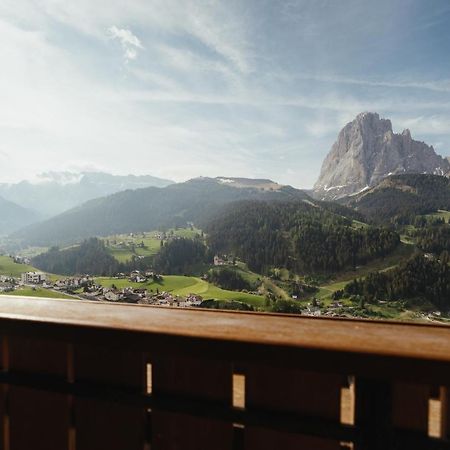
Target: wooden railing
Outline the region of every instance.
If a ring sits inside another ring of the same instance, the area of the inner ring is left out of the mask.
[[[1,360],[0,389],[1,448],[7,450],[194,450],[271,449],[275,450],[376,449],[450,449],[447,439],[450,425],[447,387],[450,383],[450,327],[227,312],[176,309],[16,297],[0,297]]]

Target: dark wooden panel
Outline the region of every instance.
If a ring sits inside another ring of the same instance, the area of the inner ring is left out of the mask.
[[[68,449],[69,437],[69,406],[67,396],[25,388],[11,386],[9,394],[10,434],[10,450],[25,450],[29,449],[38,450],[61,450]]]
[[[9,366],[11,371],[27,372],[31,372],[56,375],[66,378],[67,374],[68,360],[67,346],[65,343],[51,340],[41,340],[37,338],[27,337],[10,336],[8,339],[9,345]]]
[[[0,384],[0,450],[3,450],[5,447],[5,432],[8,433],[8,428],[5,407],[6,396],[7,386]],[[7,348],[4,352],[4,348],[7,344],[7,338],[0,335],[0,370],[8,370]]]
[[[347,372],[380,379],[391,379],[393,372],[399,381],[445,385],[450,377],[450,336],[446,327],[419,324],[387,323],[373,321],[294,317],[286,315],[279,315],[191,310],[110,304],[72,300],[33,299],[3,296],[0,305],[0,326],[5,333],[27,335],[32,337],[49,338],[87,344],[97,343],[137,349],[161,348],[164,352],[213,359],[231,359],[263,363],[267,361],[300,369],[328,372],[335,371]]]
[[[61,450],[68,449],[70,420],[69,396],[65,395],[31,389],[22,387],[10,386],[8,395],[9,413],[9,428],[10,450],[23,450],[28,449],[41,450]],[[9,338],[9,371],[14,372],[22,372],[43,373],[53,375],[65,380],[67,368],[67,346],[63,343],[54,342],[14,336]]]
[[[421,432],[426,435],[428,431],[428,407],[430,395],[430,387],[423,385],[397,383],[393,383],[393,406],[392,419],[394,427],[403,429]]]
[[[222,405],[231,406],[232,398],[232,367],[230,363],[214,361],[206,361],[188,358],[181,358],[159,357],[152,360],[153,380],[153,394],[157,400],[158,396],[164,395],[175,396],[208,400]],[[186,415],[160,411],[157,407],[152,410],[152,450],[202,450],[206,449],[223,450],[231,450],[233,441],[233,430],[232,423],[206,418],[198,418]]]
[[[0,384],[0,450],[6,449],[8,445],[5,441],[7,436],[9,432],[9,428],[7,419],[6,415],[5,406],[7,386]]]
[[[441,411],[440,424],[440,433],[441,437],[446,439],[450,439],[450,389],[447,387],[441,387],[440,392]]]
[[[118,403],[99,401],[93,399],[78,398],[74,399],[75,409],[76,450],[143,450],[145,441],[145,408],[122,405]],[[76,346],[74,350],[74,375],[75,381],[96,382],[120,389],[135,391],[140,393],[144,393],[144,362],[141,352],[127,352],[112,348],[106,348],[95,346]]]
[[[245,368],[246,384],[246,409],[261,409],[273,411],[297,413],[303,415],[339,422],[340,418],[340,399],[341,387],[346,383],[341,375],[318,373],[259,366],[254,365]],[[263,450],[281,449],[286,450],[310,449],[321,450],[340,450],[340,443],[336,441],[304,435],[296,435],[262,429],[258,427],[245,427],[245,448]]]
[[[393,448],[392,409],[392,383],[356,377],[355,382],[355,424],[360,430],[360,439],[358,443],[355,447],[356,450],[389,450]]]

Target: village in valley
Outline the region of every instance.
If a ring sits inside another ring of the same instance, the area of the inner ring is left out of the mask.
[[[129,303],[149,305],[181,307],[199,307],[203,300],[203,296],[192,293],[185,296],[175,295],[158,288],[150,289],[130,286],[119,288],[114,285],[107,287],[98,284],[95,277],[87,275],[55,279],[43,272],[33,271],[22,273],[20,279],[9,276],[0,276],[0,291],[5,293],[12,292],[19,288],[26,287],[33,289],[41,288],[50,291],[59,292],[79,299],[99,301]],[[124,281],[128,281],[132,284],[153,282],[157,284],[163,281],[163,276],[152,271],[141,272],[137,269],[128,274],[120,273],[113,279]]]

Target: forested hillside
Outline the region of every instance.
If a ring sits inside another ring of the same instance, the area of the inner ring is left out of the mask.
[[[246,261],[251,269],[260,273],[265,273],[272,267],[285,267],[297,273],[332,272],[365,263],[376,257],[387,255],[399,244],[399,236],[394,232],[382,228],[366,227],[356,229],[352,227],[352,220],[319,207],[302,202],[276,203],[269,203],[261,201],[245,201],[230,205],[217,217],[213,219],[205,229],[211,249],[216,252],[231,253]]]
[[[389,176],[374,188],[353,198],[349,197],[344,201],[369,219],[377,223],[406,224],[413,223],[417,215],[427,214],[441,209],[450,211],[450,178],[434,175],[411,174]]]
[[[403,300],[408,300],[418,304],[430,302],[437,307],[444,310],[450,308],[450,259],[448,253],[440,259],[426,257],[418,254],[391,271],[381,273],[377,272],[370,273],[366,278],[353,281],[345,287],[345,294],[362,296],[365,300],[370,302],[382,300],[386,301]]]
[[[95,238],[91,238],[74,247],[63,250],[53,247],[47,252],[33,258],[33,264],[38,268],[47,272],[66,275],[83,274],[110,275],[116,274],[121,268],[120,264],[107,250],[104,243],[100,240]]]
[[[303,191],[287,186],[276,185],[271,182],[276,188],[263,189],[251,183],[244,185],[241,178],[239,187],[231,186],[216,179],[200,178],[162,188],[150,188],[121,192],[110,196],[90,201],[79,207],[66,212],[49,220],[23,230],[13,236],[29,245],[52,245],[78,242],[92,236],[104,236],[120,233],[145,231],[167,227],[184,226],[189,222],[202,224],[217,213],[225,204],[242,199],[266,199],[272,201],[309,198]]]

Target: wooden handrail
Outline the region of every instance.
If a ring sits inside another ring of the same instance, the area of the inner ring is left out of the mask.
[[[7,450],[25,448],[23,433],[14,432],[30,397],[37,412],[43,408],[51,417],[55,407],[63,412],[53,418],[58,424],[45,423],[44,416],[36,421],[48,427],[45,448],[61,448],[61,437],[53,438],[51,428],[62,428],[71,436],[68,450],[91,449],[86,433],[91,433],[95,442],[101,442],[108,427],[99,431],[89,422],[82,421],[91,414],[111,414],[118,431],[129,407],[135,412],[125,420],[131,428],[138,422],[140,433],[147,429],[148,436],[137,437],[130,430],[129,439],[155,444],[155,448],[177,448],[180,444],[173,429],[174,424],[190,436],[183,444],[187,450],[195,447],[196,434],[190,435],[192,428],[217,430],[204,438],[208,445],[228,444],[218,448],[237,449],[238,436],[244,433],[245,448],[271,448],[269,443],[285,442],[284,434],[297,433],[296,444],[318,449],[333,448],[323,444],[322,439],[351,440],[359,450],[401,448],[404,442],[416,442],[419,448],[450,448],[446,439],[430,439],[427,434],[428,402],[437,385],[441,390],[441,437],[447,436],[450,369],[450,328],[436,325],[306,317],[297,316],[126,305],[84,301],[2,296],[0,300],[0,332],[3,340],[0,381],[5,387],[4,399],[0,390],[0,417],[5,410],[3,448]],[[356,380],[354,425],[339,423],[340,392],[349,376]],[[234,408],[231,403],[231,379],[233,373],[243,374],[247,384],[245,408]],[[107,441],[112,447],[128,440],[128,427]],[[150,390],[144,375],[145,367],[152,367],[154,390]],[[123,405],[114,414],[102,404],[111,401]],[[179,414],[198,418],[198,422],[179,419]],[[315,436],[321,443],[313,443],[301,435]],[[62,404],[50,400],[56,395],[66,399]],[[89,409],[77,408],[89,401]],[[68,416],[59,424],[61,414]],[[142,448],[137,443],[129,448]]]
[[[315,352],[333,356],[330,365],[334,365],[338,354],[347,365],[345,370],[357,370],[359,359],[365,364],[376,360],[377,367],[370,366],[370,375],[389,373],[398,364],[415,364],[417,372],[412,375],[417,379],[426,378],[428,382],[439,382],[450,374],[447,368],[450,364],[450,326],[346,319],[314,318],[288,315],[217,311],[115,304],[84,301],[2,296],[0,303],[0,327],[15,332],[25,333],[27,329],[35,336],[54,335],[60,331],[61,338],[69,333],[83,340],[90,339],[92,332],[101,339],[102,330],[107,337],[114,333],[114,341],[119,345],[121,339],[130,339],[137,335],[145,347],[153,336],[173,342],[179,338],[214,344],[223,351],[228,345],[231,351],[238,349],[237,357],[258,359],[257,346],[263,349],[263,357],[270,354],[277,359],[277,353],[283,358],[290,353],[302,352],[303,357],[308,356],[308,365]],[[327,365],[327,361],[317,361],[317,369]],[[436,373],[428,368],[441,366],[440,373]],[[284,362],[296,365],[302,362],[288,359]],[[419,367],[425,364],[425,375]],[[406,378],[410,378],[411,373],[405,373]],[[192,350],[184,348],[184,352]]]

